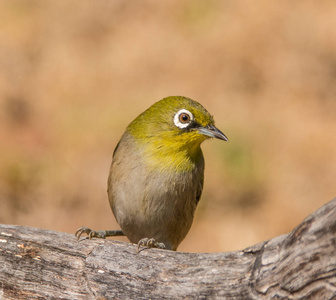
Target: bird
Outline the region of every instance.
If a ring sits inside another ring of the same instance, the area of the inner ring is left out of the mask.
[[[122,230],[106,230],[96,231],[84,226],[78,229],[75,235],[79,239],[84,232],[90,237],[105,238],[109,236],[125,235],[133,243],[138,244],[138,253],[140,246],[166,249],[176,251],[178,247],[189,231],[193,221],[195,211],[201,197],[204,181],[204,157],[200,146],[202,142],[210,138],[228,141],[228,137],[215,126],[214,117],[199,103],[189,98],[181,96],[169,96],[155,103],[137,117],[129,124],[116,147],[113,153],[108,179],[108,196],[111,209]]]

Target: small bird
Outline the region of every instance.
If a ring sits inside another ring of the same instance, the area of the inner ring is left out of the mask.
[[[140,246],[163,248],[175,251],[187,234],[192,224],[195,210],[202,193],[204,178],[204,158],[200,146],[203,141],[209,138],[216,138],[224,141],[228,141],[227,137],[215,126],[213,118],[203,106],[197,102],[188,98],[180,96],[170,96],[155,103],[131,122],[122,136],[114,151],[108,179],[108,197],[114,215],[122,230],[116,230],[94,231],[86,227],[79,228],[76,233],[78,240],[83,233],[89,234],[89,238],[95,237],[102,238],[109,236],[126,235],[131,242],[138,244],[138,253]]]

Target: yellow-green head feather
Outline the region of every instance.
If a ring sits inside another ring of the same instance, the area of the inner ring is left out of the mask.
[[[132,135],[139,145],[139,149],[143,149],[144,155],[148,163],[149,167],[164,171],[187,172],[191,170],[199,161],[203,159],[202,152],[199,145],[206,139],[210,137],[216,137],[225,140],[227,140],[224,134],[214,127],[214,119],[202,105],[195,101],[185,97],[179,96],[171,96],[158,101],[141,114],[128,126],[127,131]]]

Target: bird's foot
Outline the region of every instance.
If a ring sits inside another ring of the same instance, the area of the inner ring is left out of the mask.
[[[139,253],[139,250],[141,246],[149,247],[152,248],[156,248],[165,249],[166,247],[164,243],[157,242],[154,238],[142,238],[138,243],[137,249],[137,253]]]
[[[95,231],[90,229],[90,228],[83,226],[76,231],[75,235],[76,236],[78,241],[79,239],[83,233],[87,234],[89,239],[93,238],[93,237],[105,239],[106,237],[117,236],[123,236],[125,235],[122,230],[105,230]]]
[[[105,239],[107,235],[106,236],[106,231],[104,230],[99,231],[95,231],[87,227],[83,226],[84,227],[81,227],[76,231],[75,236],[77,239],[78,241],[83,233],[87,234],[89,239],[93,238],[93,237]]]

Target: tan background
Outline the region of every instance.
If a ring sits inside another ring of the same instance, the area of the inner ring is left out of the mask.
[[[205,142],[203,146],[206,162],[205,189],[192,229],[178,250],[191,252],[236,250],[289,231],[310,213],[336,196],[336,6],[335,1],[161,1],[0,1],[0,223],[18,224],[51,229],[73,233],[81,224],[97,229],[118,228],[107,202],[106,183],[112,152],[125,128],[131,120],[157,100],[170,95],[184,95],[199,101],[214,115],[217,125],[230,139],[229,144],[216,140]]]

